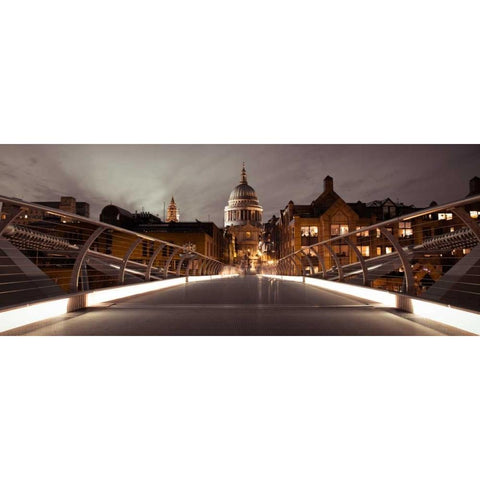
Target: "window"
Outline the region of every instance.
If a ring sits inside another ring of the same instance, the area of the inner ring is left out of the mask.
[[[412,224],[409,220],[404,222],[399,222],[399,236],[402,238],[410,237],[414,235],[413,234]]]
[[[312,245],[316,243],[318,243],[318,227],[316,226],[304,226],[302,227],[301,228],[301,245],[304,246]]]
[[[396,207],[391,205],[391,204],[384,205],[383,210],[383,212],[385,217],[389,216],[390,217],[394,217],[396,213]]]
[[[371,256],[370,255],[370,250],[369,246],[361,246],[361,250],[362,256],[367,257]]]
[[[382,236],[381,230],[377,228],[376,231],[376,238],[381,238]],[[386,229],[388,232],[393,234],[393,228],[389,227],[386,228]]]
[[[248,231],[246,233],[246,238],[249,239],[251,238],[251,233],[252,232]]]
[[[452,220],[453,218],[453,214],[451,213],[439,213],[438,216],[438,220]]]
[[[377,256],[381,256],[382,254],[382,247],[377,247]]]
[[[479,215],[479,212],[477,211],[470,211],[470,214],[471,218],[476,219],[478,219]]]
[[[385,250],[386,254],[391,254],[393,251],[392,247],[387,247],[389,246],[385,247]]]
[[[334,247],[333,245],[333,250],[336,256],[339,257],[348,257],[349,249],[348,245],[335,245]]]
[[[316,226],[304,226],[306,227],[301,227],[301,236],[304,237],[317,237],[318,239],[318,227]]]
[[[343,235],[349,233],[349,228],[347,224],[332,224],[331,227],[331,236],[336,236]]]
[[[357,233],[357,237],[369,237],[370,232],[367,230],[368,231],[364,231],[360,233]],[[364,227],[357,226],[356,229],[357,230],[359,230]]]

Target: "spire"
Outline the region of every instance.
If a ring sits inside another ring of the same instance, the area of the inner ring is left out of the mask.
[[[243,162],[243,165],[241,177],[241,184],[248,184],[247,177],[246,169],[245,166],[245,162]]]
[[[178,222],[179,220],[179,213],[178,209],[174,200],[174,198],[172,195],[172,199],[168,207],[167,219],[165,220],[168,222]]]

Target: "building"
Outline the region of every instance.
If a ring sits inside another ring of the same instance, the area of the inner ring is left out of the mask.
[[[355,203],[348,203],[343,200],[334,189],[334,179],[328,175],[324,180],[323,192],[308,205],[296,205],[292,200],[280,213],[280,217],[272,217],[264,228],[262,249],[268,259],[277,260],[305,247],[311,246],[330,238],[336,237],[385,220],[417,211],[416,207],[393,201],[389,198],[366,203],[359,201]],[[365,232],[354,237],[353,241],[358,247],[364,257],[369,258],[386,254],[392,253],[392,247],[386,238],[378,230]],[[357,262],[356,254],[346,241],[338,241],[331,247],[342,265]],[[413,236],[413,229],[412,222],[403,222],[396,227],[390,229],[393,234],[400,238],[409,238]],[[326,268],[334,267],[333,258],[329,255],[323,255]],[[315,264],[315,257],[307,248],[307,252]],[[318,271],[318,263],[314,269]]]
[[[100,221],[140,233],[143,233],[151,237],[181,246],[187,246],[192,250],[206,256],[225,261],[225,245],[223,231],[212,222],[201,222],[197,220],[193,222],[180,222],[176,221],[164,222],[157,216],[147,212],[138,212],[132,213],[114,205],[107,205],[100,214]],[[102,244],[98,244],[99,251],[119,257],[124,256],[129,244],[118,237],[112,235]],[[144,241],[135,251],[131,258],[141,263],[145,262],[151,253],[153,246]],[[178,255],[172,265],[173,267],[180,258]]]
[[[253,187],[248,184],[247,175],[245,165],[243,165],[240,182],[232,191],[229,198],[228,203],[224,210],[224,223],[226,231],[234,245],[234,263],[240,265],[244,268],[255,268],[261,257],[259,250],[259,244],[262,233],[262,228],[263,209],[260,205],[257,195]]]
[[[427,250],[432,250],[413,268],[417,267],[416,278],[419,282],[419,287],[424,290],[421,283],[427,277],[436,280],[448,272],[455,263],[469,253],[477,243],[475,237],[468,239],[461,233],[470,229],[450,210],[428,214],[413,220],[413,228],[415,245],[424,245]],[[480,218],[480,202],[475,202],[464,207],[467,214],[471,219],[478,222]],[[480,195],[480,177],[473,177],[469,183],[469,192],[466,198]],[[431,202],[430,207],[438,206],[436,202]],[[451,249],[445,249],[445,245],[451,245]]]
[[[168,207],[167,214],[166,223],[172,222],[179,222],[180,218],[179,211],[176,204],[174,200],[174,199],[173,195],[170,203]]]
[[[70,196],[62,196],[59,202],[53,201],[30,202],[45,207],[60,210],[73,214],[79,215],[84,217],[89,218],[90,214],[90,205],[85,202],[77,202],[75,198]],[[55,215],[50,214],[42,210],[31,209],[15,222],[24,225],[42,221],[70,223],[72,221],[67,217],[61,218]],[[17,208],[13,205],[5,202],[2,207],[2,219],[9,218],[12,212]]]
[[[307,248],[320,242],[381,222],[424,210],[413,205],[406,205],[390,198],[368,202],[347,203],[334,191],[333,178],[328,175],[324,180],[324,192],[309,205],[296,205],[292,200],[280,213],[280,217],[274,216],[265,224],[262,241],[262,250],[266,260],[273,262],[303,248],[305,253],[310,254],[310,261],[303,265],[308,269],[312,263],[315,273],[320,272],[317,257]],[[452,238],[468,229],[462,221],[451,211],[446,210],[391,224],[387,229],[399,242],[402,247],[424,246],[411,260],[417,294],[422,294],[460,259],[470,252],[470,242],[475,245],[475,239],[452,241]],[[361,251],[363,257],[367,259],[394,253],[392,245],[379,229],[372,229],[350,237],[351,242]],[[403,291],[404,276],[402,268],[392,267],[392,271],[376,270],[371,272],[373,286],[395,291]],[[357,258],[353,249],[343,240],[339,240],[331,245],[340,263],[345,265],[357,262]],[[315,253],[319,254],[328,270],[335,266],[332,256],[323,248],[315,247]],[[474,177],[470,181],[468,198],[480,194],[480,178]],[[479,221],[480,203],[474,203],[465,207],[466,213],[473,219]],[[438,203],[432,202],[429,207],[435,207]]]

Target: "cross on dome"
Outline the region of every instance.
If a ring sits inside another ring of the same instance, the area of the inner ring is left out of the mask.
[[[245,165],[245,162],[243,162],[243,166],[241,176],[241,184],[245,184],[248,185],[247,176]]]

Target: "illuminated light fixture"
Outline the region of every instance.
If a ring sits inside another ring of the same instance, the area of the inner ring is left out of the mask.
[[[87,293],[86,306],[90,307],[101,303],[150,292],[157,291],[176,286],[181,285],[186,283],[186,277],[180,277],[171,279],[138,284],[105,289]],[[210,280],[221,278],[237,276],[239,275],[215,275],[213,276],[209,276],[189,277],[189,282],[195,281]]]
[[[363,287],[346,284],[307,277],[298,277],[267,275],[263,275],[264,277],[273,278],[299,283],[305,280],[305,284],[315,286],[330,291],[337,292],[375,302],[394,309],[397,305],[397,300],[396,295],[389,292],[371,289],[367,287]]]
[[[189,283],[190,282],[200,282],[202,281],[228,278],[238,277],[240,275],[238,274],[225,274],[227,275],[222,275],[202,276],[193,276],[188,278]]]
[[[397,299],[396,295],[386,291],[377,290],[366,287],[351,285],[323,280],[320,279],[306,278],[304,283],[328,290],[341,293],[352,296],[365,299],[374,302],[379,303],[390,308],[395,308],[397,305]]]
[[[466,310],[443,305],[418,299],[411,299],[413,313],[422,317],[435,321],[475,334],[480,335],[480,314]]]
[[[93,306],[105,302],[132,296],[161,290],[184,284],[186,283],[186,277],[179,277],[170,279],[132,285],[123,286],[94,291],[86,294],[87,297],[86,302],[87,307]],[[237,276],[239,275],[215,275],[211,276],[188,277],[189,282],[196,281],[214,280],[214,279]]]
[[[66,297],[56,300],[51,300],[39,302],[35,304],[17,307],[6,310],[0,311],[0,333],[66,314],[68,310],[69,299],[79,294],[75,294],[70,297]],[[85,293],[86,301],[86,306],[89,307],[109,301],[165,289],[181,285],[186,283],[186,277],[180,277],[171,279],[117,287]],[[238,273],[228,275],[219,275],[195,277],[190,277],[188,281],[197,281],[212,280],[222,278],[237,277]]]
[[[69,298],[61,298],[63,299],[40,302],[36,304],[19,307],[14,308],[0,312],[0,333],[50,318],[66,314]]]
[[[410,312],[421,317],[456,328],[471,333],[480,335],[480,315],[479,313],[436,303],[395,293],[330,281],[305,277],[305,284],[315,286],[327,290],[341,293],[363,299],[375,302],[390,308],[398,308],[404,299],[411,305]],[[304,277],[296,277],[269,275],[261,275],[264,277],[296,282],[302,282]]]
[[[86,306],[89,307],[105,302],[118,299],[145,293],[147,293],[180,285],[185,283],[185,277],[177,278],[152,282],[125,286],[111,288],[95,291],[90,293],[86,293]]]

